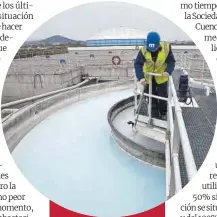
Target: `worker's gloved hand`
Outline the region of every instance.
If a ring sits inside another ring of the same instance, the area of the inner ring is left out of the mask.
[[[162,77],[169,77],[169,73],[165,72],[163,72],[162,75]]]
[[[140,80],[140,84],[144,86],[145,85],[147,84],[146,80],[147,79],[143,78]]]

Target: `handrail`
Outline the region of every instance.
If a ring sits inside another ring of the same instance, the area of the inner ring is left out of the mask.
[[[146,72],[144,73],[147,75],[152,76],[163,77],[162,74],[158,73]],[[165,77],[165,76],[164,75],[164,77]]]
[[[161,74],[155,73],[145,73],[150,76],[149,91],[149,93],[144,94],[149,97],[149,99],[153,97],[165,100],[168,102],[167,128],[168,134],[166,139],[168,140],[167,146],[169,142],[170,150],[170,156],[168,156],[170,159],[171,165],[174,169],[168,168],[171,171],[168,173],[170,177],[169,176],[170,183],[166,183],[170,186],[173,181],[175,189],[170,189],[170,196],[172,196],[179,191],[182,187],[181,180],[181,176],[179,162],[179,152],[180,142],[182,148],[185,162],[188,179],[190,181],[197,172],[197,170],[189,139],[182,114],[182,110],[180,106],[172,76],[167,75],[169,76],[168,83],[168,98],[164,98],[154,97],[155,95],[152,94],[152,88],[150,88],[152,85],[152,76],[162,76]],[[149,103],[149,119],[148,123],[151,123],[151,106]],[[173,111],[172,104],[174,104],[175,110],[175,115],[173,119]],[[137,93],[137,89],[134,90],[135,96]]]
[[[182,146],[184,158],[185,160],[186,168],[189,180],[193,178],[193,177],[197,172],[196,165],[194,159],[187,132],[182,114],[182,111],[180,106],[179,103],[172,77],[169,77],[169,79],[171,87],[173,99],[174,100],[175,112],[177,120]]]

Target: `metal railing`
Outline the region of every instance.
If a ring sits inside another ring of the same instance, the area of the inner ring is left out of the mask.
[[[199,53],[192,54],[186,53],[181,53],[180,55],[180,59],[181,67],[185,68],[185,70],[187,70],[190,76],[202,82],[202,83],[206,81],[207,80],[212,80],[212,76],[209,68],[203,56]]]
[[[179,159],[179,151],[180,147],[182,148],[187,174],[188,181],[190,181],[197,172],[196,166],[189,139],[185,125],[181,109],[172,77],[169,75],[168,86],[168,98],[160,97],[152,94],[152,80],[153,76],[161,76],[160,74],[152,73],[147,73],[149,76],[149,93],[145,93],[143,94],[149,98],[148,109],[148,117],[145,122],[145,123],[161,127],[163,126],[162,122],[164,122],[164,128],[166,132],[165,141],[166,168],[166,173],[167,179],[166,183],[167,193],[167,197],[168,199],[177,193],[182,187],[182,183],[180,170]],[[167,101],[167,120],[163,121],[152,117],[152,98],[154,98],[162,100]],[[136,78],[135,79],[135,83],[136,87],[134,91],[135,97],[135,110],[137,110],[138,106],[137,94],[139,93]]]
[[[206,95],[208,96],[211,94],[209,93],[215,92],[215,85],[213,80],[211,79],[204,79],[204,77],[201,81],[201,79],[196,79],[191,77],[189,81],[190,81],[190,86],[194,88],[205,89],[206,91]],[[180,72],[180,74],[185,74],[189,75],[189,71],[188,71],[184,68],[179,68]]]

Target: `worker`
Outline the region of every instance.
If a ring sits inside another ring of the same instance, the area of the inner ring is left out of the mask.
[[[60,61],[61,64],[66,64],[66,63],[65,59],[61,58]]]
[[[149,32],[144,46],[140,49],[138,54],[134,62],[136,76],[141,85],[145,85],[145,92],[147,93],[149,90],[149,76],[144,72],[149,72],[158,73],[162,76],[152,76],[152,94],[158,96],[168,98],[168,81],[169,77],[172,73],[175,67],[175,60],[174,56],[172,52],[171,45],[167,42],[161,42],[160,35],[156,32]],[[160,100],[152,98],[152,106],[153,108],[152,113],[152,117],[158,118],[166,120],[167,110],[167,102],[163,100]]]

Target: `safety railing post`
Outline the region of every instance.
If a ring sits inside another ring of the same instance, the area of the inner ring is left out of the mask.
[[[185,61],[186,64],[186,68],[189,68],[189,56],[187,54],[185,58],[186,62]]]
[[[170,137],[171,136],[172,126],[171,121],[173,121],[172,118],[173,118],[171,114],[172,114],[172,95],[170,86],[170,82],[168,80],[168,94],[167,109],[167,137]]]
[[[148,117],[149,115],[148,124],[151,125],[152,123],[152,96],[151,98],[152,92],[152,75],[149,75],[149,97],[148,112]]]
[[[192,75],[193,71],[192,73],[192,69],[191,66],[192,68],[192,63],[190,57],[189,59],[189,71]]]
[[[205,66],[205,60],[203,60],[202,73],[202,86],[204,84],[204,80]]]
[[[135,75],[134,78],[134,83],[135,87],[134,92],[134,99],[135,103],[134,108],[134,115],[136,112],[138,104],[137,97],[137,89],[138,91],[137,84],[137,79]],[[135,70],[133,70],[134,75],[135,74]]]

